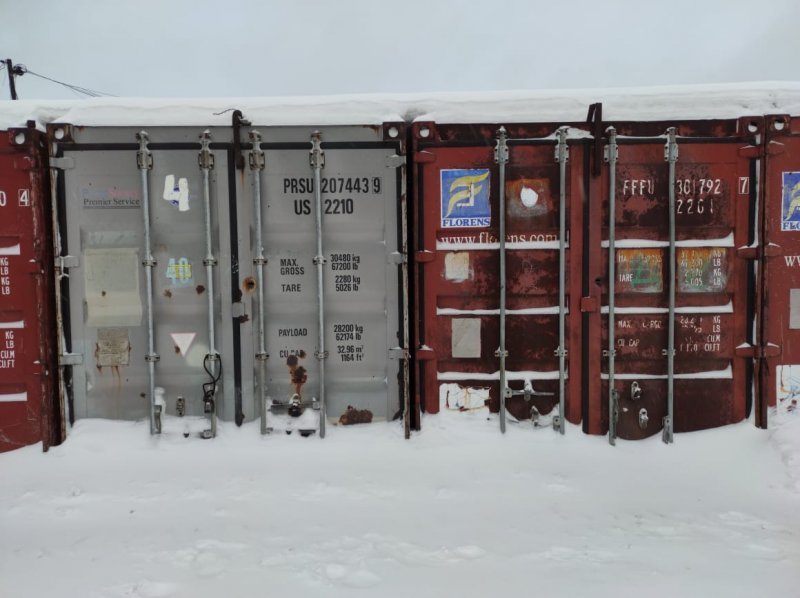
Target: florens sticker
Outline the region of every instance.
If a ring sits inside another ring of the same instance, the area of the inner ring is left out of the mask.
[[[490,226],[491,218],[491,212],[489,200],[490,182],[490,169],[447,169],[441,171],[441,228],[465,228],[486,227]]]
[[[782,184],[782,214],[781,231],[800,231],[800,172],[784,172]]]

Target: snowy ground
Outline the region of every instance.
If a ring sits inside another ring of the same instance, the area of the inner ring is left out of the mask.
[[[424,419],[424,431],[406,442],[396,423],[331,429],[326,440],[280,435],[260,438],[257,426],[222,426],[217,440],[184,439],[180,432],[150,439],[146,425],[93,420],[79,422],[66,443],[43,455],[36,446],[0,455],[0,595],[4,597],[206,597],[360,595],[417,597],[438,596],[656,597],[800,597],[800,414],[776,416],[769,431],[756,430],[750,422],[717,430],[677,435],[674,446],[664,446],[658,438],[609,447],[605,438],[587,437],[571,426],[563,438],[548,429],[533,431],[528,425],[512,424],[504,437],[484,413],[444,414]]]

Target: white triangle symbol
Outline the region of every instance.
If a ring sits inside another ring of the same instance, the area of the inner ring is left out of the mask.
[[[196,335],[196,333],[171,333],[170,335],[173,341],[178,348],[182,356],[186,356],[186,354]]]

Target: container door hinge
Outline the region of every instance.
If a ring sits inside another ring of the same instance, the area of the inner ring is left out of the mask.
[[[431,152],[423,151],[419,151],[414,154],[414,161],[417,163],[432,163],[436,161],[436,154]]]
[[[421,347],[416,350],[415,354],[416,360],[421,361],[436,360],[436,354],[434,350],[428,347]]]
[[[785,152],[785,144],[775,141],[771,141],[764,146],[750,145],[740,148],[738,153],[742,157],[755,159],[762,158],[765,156],[774,156],[782,154]]]
[[[83,365],[83,355],[74,353],[67,353],[59,355],[59,366],[68,366]]]
[[[749,145],[747,146],[741,147],[738,151],[739,156],[745,158],[757,159],[762,157],[764,152],[763,146]]]
[[[13,169],[19,171],[27,172],[33,170],[34,166],[32,161],[30,157],[25,156],[18,160],[13,160]]]
[[[62,271],[67,269],[80,268],[80,260],[78,256],[67,255],[65,256],[57,256],[54,261],[54,266]]]
[[[766,146],[765,151],[767,156],[773,156],[783,154],[785,151],[785,145],[782,143],[774,141],[770,141]]]
[[[407,263],[407,255],[399,252],[393,252],[387,255],[387,262],[390,264],[399,265]]]
[[[580,311],[584,313],[597,313],[599,305],[597,297],[581,297],[580,302]]]
[[[751,260],[755,260],[759,259],[759,246],[747,246],[743,247],[737,248],[736,253],[740,259]],[[764,248],[764,257],[780,257],[783,254],[781,246],[773,243],[769,243]]]
[[[406,156],[402,155],[395,154],[387,157],[385,164],[387,168],[397,168],[406,165]]]
[[[434,261],[437,253],[433,251],[423,250],[415,252],[415,261],[418,263],[425,263]]]
[[[409,360],[409,350],[399,347],[393,347],[388,350],[388,359]]]
[[[758,247],[746,246],[744,247],[740,247],[736,249],[736,254],[738,258],[746,260],[754,260],[758,259]]]
[[[245,316],[245,311],[243,302],[235,302],[231,304],[231,318],[238,320]]]
[[[775,344],[769,342],[765,347],[754,346],[747,343],[743,343],[735,348],[735,356],[743,358],[761,359],[780,356],[782,352],[781,347]]]
[[[69,157],[61,157],[59,158],[51,158],[49,162],[50,162],[50,167],[63,170],[75,169],[75,162],[73,158]]]

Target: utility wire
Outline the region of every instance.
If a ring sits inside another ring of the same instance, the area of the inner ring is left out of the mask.
[[[91,97],[97,97],[106,96],[117,97],[112,94],[75,85],[71,84],[48,77],[27,69],[24,65],[15,65],[14,68],[15,74],[21,75],[28,74],[44,79],[63,86],[75,92]]]

